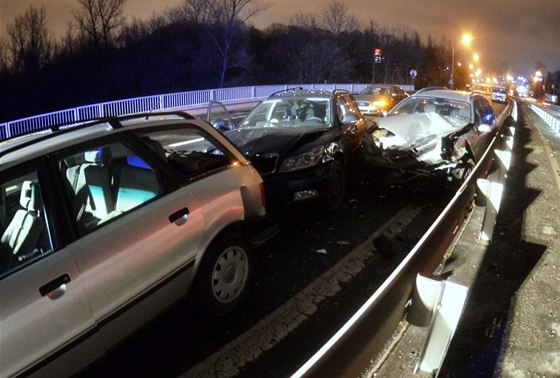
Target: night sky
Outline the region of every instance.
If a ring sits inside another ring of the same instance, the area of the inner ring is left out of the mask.
[[[463,32],[471,32],[475,38],[469,51],[462,48],[457,50],[457,60],[466,59],[474,52],[480,54],[480,64],[485,71],[493,69],[499,73],[530,75],[534,73],[537,59],[545,64],[548,71],[560,71],[560,0],[363,0],[343,0],[350,14],[357,18],[363,29],[372,21],[384,28],[394,28],[418,31],[424,43],[429,36],[438,43],[454,39],[459,40]],[[6,37],[7,23],[12,22],[15,17],[23,14],[31,3],[35,8],[44,5],[47,12],[47,27],[58,37],[66,30],[68,22],[72,20],[71,10],[78,7],[77,0],[0,0],[0,36]],[[268,0],[270,8],[248,21],[262,30],[274,22],[289,24],[296,13],[320,15],[330,2],[326,0]],[[126,8],[128,18],[148,19],[153,13],[158,14],[166,8],[180,4],[183,0],[128,0]]]

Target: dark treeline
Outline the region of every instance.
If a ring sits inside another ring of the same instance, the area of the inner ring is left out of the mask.
[[[77,0],[78,8],[73,11],[74,22],[70,24],[64,37],[57,42],[46,27],[46,9],[31,7],[8,26],[8,39],[0,41],[0,120],[5,121],[62,109],[94,103],[149,95],[234,86],[303,83],[369,83],[375,71],[375,82],[413,84],[409,72],[414,68],[418,73],[415,83],[417,88],[428,86],[447,86],[451,53],[449,41],[434,42],[430,37],[425,44],[418,33],[404,28],[382,29],[372,20],[367,27],[361,26],[341,2],[334,1],[318,14],[296,14],[288,26],[276,23],[264,30],[253,28],[248,21],[253,16],[267,8],[257,0],[185,0],[181,6],[153,16],[150,20],[126,22],[122,11],[126,0]],[[466,72],[455,70],[455,84],[457,88],[464,87]],[[383,50],[383,60],[374,67],[373,52],[376,47]]]

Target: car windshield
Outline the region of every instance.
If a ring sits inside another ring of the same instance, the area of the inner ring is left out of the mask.
[[[384,95],[388,95],[389,93],[388,89],[383,87],[366,87],[366,88],[362,90],[361,94]]]
[[[330,102],[328,98],[312,97],[304,98],[273,98],[265,100],[254,109],[245,119],[238,128],[291,127],[305,128],[314,127],[330,127],[331,121],[331,115]]]
[[[493,90],[491,90],[495,93],[499,93],[504,94],[506,93],[506,88],[504,87],[493,87]]]
[[[461,127],[471,122],[471,105],[467,102],[460,101],[444,98],[416,97],[409,97],[393,108],[388,114],[388,116],[399,115],[427,114],[431,116],[435,114],[440,116],[456,127]]]

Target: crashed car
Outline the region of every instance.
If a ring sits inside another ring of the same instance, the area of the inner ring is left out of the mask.
[[[399,87],[395,85],[381,84],[377,84],[373,85],[369,85],[358,94],[354,96],[360,110],[363,114],[368,116],[371,115],[377,116],[385,114],[398,103],[402,100],[408,97],[407,93]]]
[[[327,208],[335,208],[342,203],[346,186],[346,170],[356,152],[358,152],[368,129],[365,118],[359,110],[353,97],[347,90],[305,90],[298,88],[275,93],[258,104],[234,130],[227,130],[223,133],[244,153],[263,177],[268,205],[271,209],[312,200],[322,199]]]
[[[376,118],[377,127],[369,134],[371,138],[362,156],[368,163],[417,175],[442,177],[449,181],[462,181],[486,150],[496,130],[496,119],[493,109],[483,95],[475,93],[446,90],[430,90],[413,95],[402,101],[389,112],[386,117]]]

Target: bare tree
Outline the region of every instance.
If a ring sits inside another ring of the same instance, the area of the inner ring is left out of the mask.
[[[8,49],[8,57],[4,58],[10,60],[9,65],[13,68],[15,72],[33,72],[43,67],[51,59],[53,45],[52,38],[47,29],[46,24],[46,9],[42,6],[38,9],[30,6],[23,15],[16,17],[13,23],[8,26],[8,34],[9,38]]]
[[[213,45],[219,56],[221,64],[220,65],[218,84],[221,88],[225,84],[227,72],[233,65],[242,66],[246,61],[246,55],[244,51],[234,51],[233,47],[237,38],[248,20],[268,7],[268,3],[264,3],[259,0],[185,0],[182,7],[182,13],[187,21],[196,22],[204,28],[209,42]]]
[[[73,13],[75,19],[81,32],[89,41],[91,45],[95,46],[108,45],[114,42],[116,31],[125,24],[124,9],[127,0],[77,0],[81,7]]]
[[[349,32],[357,30],[359,26],[359,23],[355,16],[350,14],[347,7],[344,3],[335,0],[327,6],[327,8],[323,11],[322,16],[326,30],[330,31],[336,39],[344,32]]]
[[[315,14],[309,14],[297,13],[291,21],[290,24],[297,27],[310,30],[313,29],[319,29],[319,23]]]

